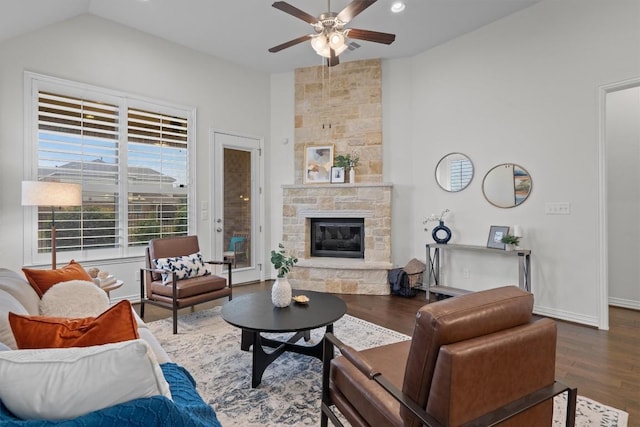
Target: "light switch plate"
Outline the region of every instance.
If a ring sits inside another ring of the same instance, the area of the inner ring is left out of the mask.
[[[545,214],[550,215],[571,215],[571,204],[568,202],[546,202],[545,205]]]

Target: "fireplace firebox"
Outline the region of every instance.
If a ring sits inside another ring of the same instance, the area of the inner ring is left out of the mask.
[[[311,237],[311,256],[320,257],[353,258],[360,258],[364,259],[364,218],[311,218]]]

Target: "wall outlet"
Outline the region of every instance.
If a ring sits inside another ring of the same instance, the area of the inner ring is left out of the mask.
[[[546,202],[545,205],[545,215],[571,215],[571,204],[568,202]]]
[[[463,278],[465,279],[469,279],[470,277],[470,272],[468,268],[464,268],[463,271]]]

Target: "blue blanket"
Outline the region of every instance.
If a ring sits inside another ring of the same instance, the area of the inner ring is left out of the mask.
[[[204,402],[195,387],[195,381],[186,369],[173,363],[167,363],[160,365],[165,377],[170,386],[173,401],[161,396],[137,399],[97,411],[69,420],[52,421],[44,420],[23,420],[16,418],[0,401],[0,426],[23,427],[95,427],[128,426],[151,427],[221,427],[214,410]]]

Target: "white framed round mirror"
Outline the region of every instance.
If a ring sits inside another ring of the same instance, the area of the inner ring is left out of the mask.
[[[501,208],[513,208],[523,203],[530,195],[532,188],[532,179],[528,171],[520,165],[512,163],[504,163],[495,166],[487,172],[483,180],[482,189],[485,199],[494,206]]]
[[[450,192],[459,192],[466,188],[470,183],[474,175],[474,167],[469,157],[464,154],[456,152],[452,152],[441,158],[436,167],[435,172],[435,177],[438,184],[443,190]]]

